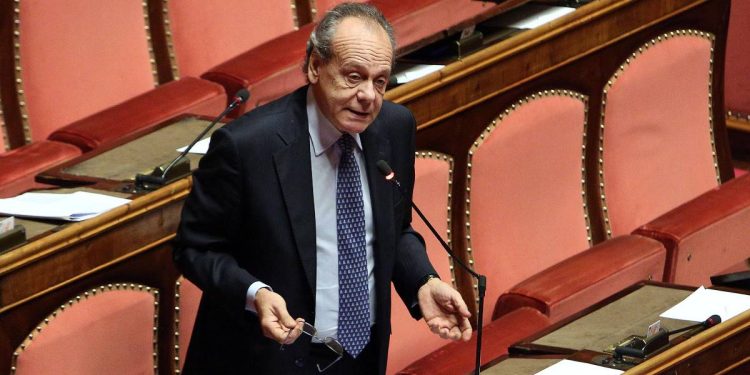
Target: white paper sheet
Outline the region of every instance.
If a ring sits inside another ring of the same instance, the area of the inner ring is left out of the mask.
[[[43,218],[70,221],[82,221],[99,215],[118,206],[129,203],[131,200],[100,194],[80,191],[67,194],[43,193],[26,193],[13,198],[0,199],[0,213],[22,217]]]
[[[209,147],[210,139],[211,138],[206,138],[202,140],[201,140],[194,145],[189,152],[189,153],[205,155],[207,152]],[[188,145],[183,147],[177,149],[177,151],[181,153],[182,152],[187,149]]]
[[[445,65],[416,65],[393,75],[397,83],[402,84],[407,83],[427,75],[438,70],[442,69]]]
[[[660,315],[661,317],[700,322],[715,314],[719,315],[723,322],[749,309],[750,309],[750,295],[741,294],[709,289],[705,289],[703,285],[681,302]]]
[[[572,374],[581,375],[613,375],[622,374],[623,371],[586,363],[568,360],[563,360],[535,374],[539,375],[568,375]]]

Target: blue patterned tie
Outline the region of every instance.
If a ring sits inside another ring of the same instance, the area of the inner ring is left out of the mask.
[[[368,343],[370,334],[370,327],[368,281],[366,253],[365,222],[363,196],[360,178],[360,172],[353,152],[354,140],[350,135],[344,134],[337,142],[342,153],[338,171],[336,202],[338,250],[339,300],[338,335],[339,341],[347,352],[356,358]]]

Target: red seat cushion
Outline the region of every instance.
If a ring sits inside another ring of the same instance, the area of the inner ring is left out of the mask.
[[[189,113],[213,117],[221,113],[226,104],[226,94],[221,86],[211,82],[192,77],[186,77],[176,81],[170,82],[131,99],[68,125],[57,130],[50,135],[49,139],[74,144],[83,150],[88,151],[126,136],[133,136],[147,132],[151,127],[182,113]]]
[[[63,2],[15,1],[18,32],[16,67],[19,71],[19,101],[28,116],[28,130],[33,141],[46,139],[55,130],[123,101],[153,89],[156,83],[153,63],[149,52],[150,46],[149,28],[145,27],[146,8],[139,2],[124,1],[106,2],[93,2],[86,0],[72,0]]]
[[[632,235],[625,235],[608,240],[551,267],[516,285],[498,299],[493,317],[495,319],[522,306],[538,308],[554,321],[558,321],[573,314],[641,280],[662,280],[667,251],[660,242],[649,238]]]
[[[664,243],[668,253],[665,281],[691,285],[708,285],[711,276],[722,273],[736,264],[746,260],[750,255],[749,247],[750,241],[750,180],[750,174],[745,174],[695,198],[648,223],[636,229],[635,233],[654,238]]]
[[[35,183],[34,178],[36,174],[49,168],[78,156],[82,153],[80,149],[69,144],[46,140],[41,140],[4,153],[0,154],[0,193],[0,197],[7,197],[14,196],[31,189],[46,186]]]
[[[536,309],[525,307],[514,311],[484,326],[483,330],[482,365],[506,353],[509,346],[547,327],[551,324],[550,320]],[[397,373],[413,375],[418,374],[443,375],[467,374],[474,368],[477,335],[475,331],[471,340],[467,342],[453,342],[446,345],[406,367]]]

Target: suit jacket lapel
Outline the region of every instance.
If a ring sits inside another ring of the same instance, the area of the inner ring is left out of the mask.
[[[314,202],[308,132],[307,128],[307,117],[305,107],[305,101],[306,89],[299,89],[292,98],[292,113],[290,123],[280,126],[278,134],[286,146],[274,154],[274,159],[278,179],[286,205],[287,212],[300,259],[311,289],[311,293],[315,294],[316,282],[316,243]]]
[[[384,178],[379,171],[376,164],[378,160],[390,161],[391,155],[390,142],[378,133],[378,119],[361,135],[369,186],[375,233],[374,256],[375,260],[376,294],[378,301],[384,301],[385,293],[390,293],[389,281],[390,276],[384,273],[392,263],[395,255],[388,245],[394,243],[393,232],[390,228],[394,227],[392,211],[393,207],[393,187]]]

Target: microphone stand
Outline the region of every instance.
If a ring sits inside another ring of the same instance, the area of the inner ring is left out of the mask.
[[[463,269],[477,279],[478,287],[478,297],[479,301],[477,317],[477,339],[474,374],[479,375],[481,363],[482,331],[483,313],[486,285],[486,276],[477,273],[462,262],[460,258],[455,255],[448,244],[442,238],[427,218],[411,199],[409,199],[411,207],[416,211],[418,215],[432,233],[438,240],[444,249],[452,259],[458,263]],[[396,186],[403,197],[408,198],[399,181],[395,178],[395,174],[387,163],[381,160],[376,163],[378,168],[387,181],[391,182]]]
[[[229,113],[240,105],[248,100],[250,93],[244,88],[238,91],[230,105],[211,122],[180,154],[165,167],[158,166],[149,174],[136,174],[135,179],[135,187],[137,192],[150,191],[157,189],[171,182],[190,174],[190,161],[185,157],[196,143],[205,136],[207,132]]]

